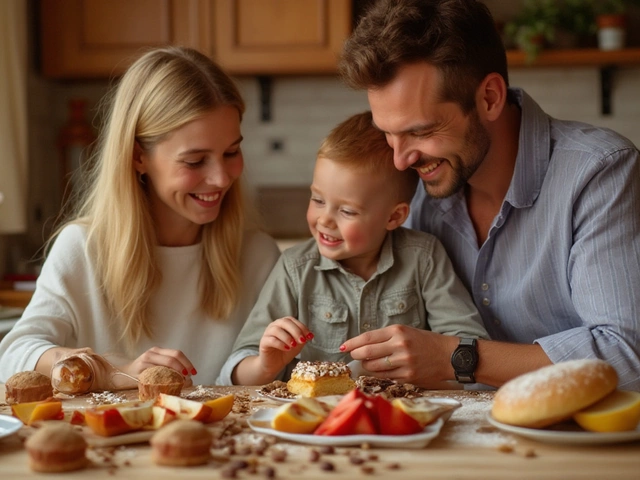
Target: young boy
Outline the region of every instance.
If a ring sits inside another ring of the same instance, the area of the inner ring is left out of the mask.
[[[339,350],[343,342],[362,333],[394,324],[402,324],[445,334],[484,338],[488,336],[470,296],[457,276],[443,247],[434,236],[400,227],[409,214],[409,205],[419,180],[414,169],[399,171],[393,165],[393,150],[388,146],[384,134],[373,126],[370,111],[351,117],[336,127],[323,142],[319,150],[315,167],[307,219],[313,238],[284,252],[269,277],[218,378],[218,383],[261,385],[286,376],[286,367],[297,358],[308,361],[351,361],[350,355]]]

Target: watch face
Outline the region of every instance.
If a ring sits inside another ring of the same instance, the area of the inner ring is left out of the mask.
[[[461,349],[456,352],[454,360],[455,367],[460,370],[465,371],[473,371],[475,366],[475,357],[470,349]]]

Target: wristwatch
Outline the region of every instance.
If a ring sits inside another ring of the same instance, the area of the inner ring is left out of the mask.
[[[477,343],[476,339],[470,338],[460,338],[460,342],[458,346],[454,351],[451,357],[451,363],[454,369],[456,380],[460,383],[476,383],[475,380],[474,373],[478,363]]]

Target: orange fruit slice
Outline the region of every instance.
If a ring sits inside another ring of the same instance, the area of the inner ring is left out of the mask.
[[[58,401],[48,401],[44,401],[30,402],[15,404],[11,406],[12,414],[19,419],[26,425],[31,425],[35,422],[41,420],[50,420],[60,418],[62,413],[62,404]]]
[[[294,403],[289,403],[283,405],[276,411],[271,424],[272,428],[278,431],[299,434],[311,434],[320,424],[325,419]]]
[[[222,419],[228,415],[232,410],[235,398],[234,394],[230,394],[221,397],[204,402],[204,404],[211,408],[211,413],[209,417],[204,423],[208,423],[218,421]]]
[[[640,392],[616,390],[605,398],[591,406],[575,414],[573,418],[580,426],[586,430],[597,432],[617,432],[634,430],[640,422]]]

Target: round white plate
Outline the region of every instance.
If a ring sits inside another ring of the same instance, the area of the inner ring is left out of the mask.
[[[297,399],[295,398],[287,398],[279,397],[263,393],[264,392],[258,391],[257,393],[259,397],[260,397],[271,400],[272,401],[283,403],[289,403],[293,402]]]
[[[367,443],[373,447],[424,448],[430,441],[438,435],[444,423],[441,417],[432,424],[427,426],[421,433],[410,435],[387,436],[383,435],[358,435],[328,436],[308,434],[295,434],[278,431],[270,427],[270,423],[278,409],[262,409],[253,414],[248,420],[248,424],[255,432],[271,435],[285,440],[312,445],[355,446]]]
[[[557,428],[550,427],[546,429],[537,429],[514,426],[502,423],[497,421],[488,412],[487,419],[490,424],[503,431],[515,434],[531,439],[547,443],[561,444],[570,445],[594,445],[620,443],[636,441],[640,440],[640,424],[634,431],[614,432],[608,432],[606,433],[585,431],[576,426],[574,430],[562,430]]]
[[[12,416],[4,415],[0,414],[0,438],[6,437],[16,432],[22,428],[23,424],[20,420]]]

